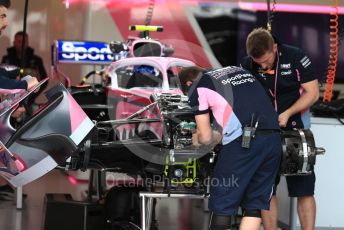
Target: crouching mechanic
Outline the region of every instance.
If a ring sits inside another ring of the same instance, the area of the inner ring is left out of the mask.
[[[189,95],[189,103],[195,115],[197,130],[193,137],[193,144],[211,145],[222,140],[223,146],[219,154],[212,177],[209,204],[211,215],[209,229],[214,230],[224,230],[231,228],[230,216],[235,215],[240,205],[243,210],[243,218],[240,225],[241,230],[254,230],[260,228],[261,218],[260,214],[261,210],[268,210],[274,183],[274,179],[277,173],[281,154],[281,138],[277,115],[269,99],[260,83],[248,72],[239,67],[232,66],[224,68],[205,72],[202,68],[194,67],[186,67],[179,74],[182,90]],[[222,135],[212,129],[216,126],[220,127]]]

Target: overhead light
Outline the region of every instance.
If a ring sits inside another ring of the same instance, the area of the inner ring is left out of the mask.
[[[64,0],[64,4],[66,9],[69,9],[70,4],[69,0]]]

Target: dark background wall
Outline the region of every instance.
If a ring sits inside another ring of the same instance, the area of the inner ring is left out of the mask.
[[[329,39],[330,25],[329,21],[331,16],[329,14],[309,13],[281,12],[275,12],[272,24],[272,32],[280,42],[296,46],[302,48],[310,57],[316,68],[317,76],[320,80],[324,80],[326,76],[329,57]],[[256,27],[266,27],[267,17],[267,13],[264,11],[251,12],[239,10],[233,10],[231,14],[219,15],[212,17],[200,17],[196,18],[209,43],[215,55],[223,66],[230,65],[238,65],[243,57],[246,55],[245,46],[246,37],[251,30]],[[344,15],[339,15],[339,22],[340,36],[341,42],[339,48],[339,52],[337,69],[336,82],[344,82],[344,43],[343,39],[344,23]]]

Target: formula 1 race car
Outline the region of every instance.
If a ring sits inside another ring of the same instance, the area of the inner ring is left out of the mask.
[[[173,58],[149,57],[145,58],[129,58],[115,62],[108,67],[107,74],[111,80],[111,84],[105,88],[107,99],[107,104],[91,104],[86,100],[82,103],[81,99],[85,99],[85,93],[82,97],[77,93],[72,94],[61,84],[57,85],[46,93],[48,101],[26,119],[24,124],[17,129],[12,128],[9,120],[15,108],[34,92],[26,93],[11,102],[11,106],[4,109],[1,115],[3,119],[3,127],[10,127],[7,133],[2,133],[2,140],[7,148],[7,155],[15,161],[19,161],[24,167],[20,169],[12,164],[12,174],[8,180],[15,186],[21,186],[41,176],[56,167],[63,168],[69,170],[87,169],[127,173],[133,176],[142,178],[144,182],[132,188],[127,189],[124,194],[118,194],[121,188],[112,189],[117,194],[115,203],[132,191],[150,191],[154,192],[207,194],[207,184],[203,183],[210,174],[215,156],[213,151],[192,146],[192,134],[196,127],[193,114],[187,102],[188,98],[182,94],[178,86],[177,75],[182,67],[194,65],[193,63],[185,60]],[[111,214],[117,216],[110,221],[110,225],[117,225],[120,219],[119,226],[124,226],[127,219],[131,216],[119,215],[115,210]],[[102,118],[92,122],[87,113],[96,118]],[[139,225],[139,217],[136,216],[132,221]],[[6,169],[10,169],[10,163],[3,162]],[[139,199],[137,192],[134,199]]]
[[[97,120],[95,124],[98,129],[97,142],[92,145],[97,152],[97,161],[106,165],[110,157],[117,157],[123,161],[126,157],[129,163],[138,162],[129,157],[128,151],[147,162],[144,168],[145,173],[154,172],[168,177],[178,185],[195,182],[199,169],[196,160],[206,154],[200,150],[191,148],[191,142],[192,132],[196,129],[193,115],[187,103],[187,97],[183,95],[178,85],[178,73],[184,67],[195,65],[194,63],[182,59],[162,57],[143,57],[139,58],[129,58],[120,60],[113,63],[107,68],[106,73],[111,82],[104,90],[102,101],[107,103],[90,104],[85,91],[72,90],[72,95],[84,110],[93,119]],[[109,148],[117,149],[115,156],[108,153]],[[131,167],[126,166],[121,168],[117,164],[116,168],[125,171]],[[106,150],[107,154],[102,154],[102,148]],[[122,156],[119,148],[124,152]],[[178,164],[177,169],[173,167]]]
[[[182,94],[178,84],[178,73],[183,67],[196,65],[190,61],[166,56],[174,50],[167,45],[148,37],[148,32],[161,30],[161,27],[147,26],[132,26],[129,28],[143,32],[144,37],[131,37],[125,42],[113,42],[108,45],[94,42],[87,42],[59,41],[55,42],[53,61],[56,75],[62,75],[72,95],[91,120],[95,121],[97,129],[94,140],[90,145],[89,164],[96,164],[122,172],[128,172],[132,174],[153,172],[160,175],[174,180],[173,185],[182,185],[194,183],[199,166],[195,163],[200,151],[190,150],[183,152],[183,146],[191,146],[191,134],[195,127],[191,111],[187,104],[187,98]],[[91,71],[86,75],[79,86],[70,86],[70,79],[59,71],[58,63],[82,63],[107,65],[99,71]],[[93,75],[103,75],[102,85],[83,85],[88,77]],[[178,164],[178,170],[174,172],[173,167],[165,165],[172,160]],[[179,153],[174,152],[174,148],[178,148]],[[96,163],[94,161],[94,155],[97,155]],[[116,150],[116,154],[109,153]],[[179,160],[179,155],[184,157]]]

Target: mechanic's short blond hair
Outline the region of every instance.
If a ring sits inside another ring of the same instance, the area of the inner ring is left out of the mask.
[[[253,58],[259,58],[261,57],[267,52],[273,51],[274,40],[273,37],[270,32],[266,29],[260,27],[253,30],[248,36],[246,42],[246,47],[247,55]]]

